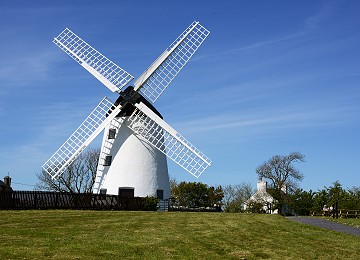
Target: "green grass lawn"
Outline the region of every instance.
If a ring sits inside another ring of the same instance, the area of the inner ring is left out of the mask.
[[[151,212],[91,211],[43,210],[45,211],[0,211],[0,259],[116,259],[120,258],[133,259],[272,259],[352,259],[358,259],[360,252],[360,237],[330,231],[290,221],[280,216],[274,215],[241,214],[219,213]]]

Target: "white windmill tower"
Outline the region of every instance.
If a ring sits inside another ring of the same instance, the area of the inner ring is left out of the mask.
[[[106,96],[78,128],[42,167],[49,174],[56,180],[64,171],[93,140],[105,128],[94,188],[94,194],[104,190],[109,194],[120,194],[124,192],[132,192],[134,196],[156,196],[164,198],[170,198],[170,191],[167,164],[165,155],[197,178],[212,163],[209,159],[162,119],[161,115],[152,105],[189,60],[209,34],[208,30],[195,21],[145,70],[131,86],[125,87],[134,79],[131,75],[108,59],[67,28],[52,41],[113,92],[117,92],[121,96],[113,103]]]

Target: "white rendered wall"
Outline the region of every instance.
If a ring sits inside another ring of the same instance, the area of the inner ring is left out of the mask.
[[[248,206],[247,204],[253,202],[263,203],[263,210],[268,213],[274,214],[278,214],[278,209],[274,210],[268,207],[268,205],[272,205],[274,201],[274,199],[267,191],[267,182],[262,180],[262,178],[261,177],[257,183],[257,190],[247,201],[244,205],[244,210],[246,210]]]
[[[118,130],[117,128],[117,135],[110,153],[112,156],[112,161],[111,166],[105,166],[104,173],[104,179],[100,185],[99,189],[107,189],[107,194],[118,195],[118,191],[119,187],[134,187],[134,196],[144,197],[147,196],[156,196],[158,189],[164,191],[164,199],[168,199],[170,196],[170,188],[166,156],[155,148],[137,138],[124,122]],[[108,128],[105,128],[104,138],[107,138],[108,132]]]

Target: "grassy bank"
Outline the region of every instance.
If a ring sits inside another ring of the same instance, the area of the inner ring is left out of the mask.
[[[0,211],[0,259],[113,259],[122,257],[128,259],[167,259],[171,258],[182,259],[259,259],[263,258],[280,259],[339,259],[345,256],[349,259],[356,259],[360,254],[359,237],[352,236],[292,222],[282,217],[270,215],[211,213],[192,213],[176,212],[170,213],[148,212],[68,211],[58,210],[54,211]]]

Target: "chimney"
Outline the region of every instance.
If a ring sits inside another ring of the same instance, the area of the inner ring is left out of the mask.
[[[258,182],[257,183],[257,190],[260,192],[266,192],[267,190],[267,182],[262,180],[262,178],[260,177]]]
[[[11,187],[11,180],[10,176],[5,176],[4,178],[4,182],[6,186]]]

